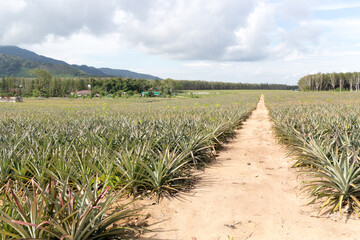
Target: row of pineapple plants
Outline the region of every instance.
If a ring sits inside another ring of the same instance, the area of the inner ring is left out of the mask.
[[[221,144],[234,135],[234,132],[249,115],[255,107],[259,93],[240,93],[213,95],[196,99],[145,100],[141,99],[127,100],[72,100],[56,99],[44,101],[30,100],[21,105],[1,105],[0,128],[0,174],[1,188],[0,233],[3,239],[35,238],[44,239],[107,239],[117,236],[126,236],[133,233],[125,223],[125,219],[135,213],[123,205],[115,206],[116,200],[124,195],[142,196],[146,194],[154,197],[157,202],[163,195],[170,195],[183,190],[191,185],[193,178],[191,174],[194,168],[206,165],[214,156]]]
[[[360,200],[360,166],[359,162],[360,138],[360,109],[359,104],[360,96],[356,93],[317,93],[282,92],[275,94],[269,92],[266,96],[268,105],[275,124],[275,130],[280,140],[288,146],[292,154],[297,158],[294,165],[304,177],[302,188],[309,194],[310,203],[320,203],[320,212],[325,209],[330,212],[337,212],[341,214],[345,211],[349,213],[356,212],[359,216]]]

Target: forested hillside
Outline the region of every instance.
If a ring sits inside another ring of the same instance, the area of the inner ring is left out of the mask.
[[[0,76],[31,77],[30,70],[36,68],[40,68],[48,71],[58,77],[123,77],[151,79],[160,79],[160,78],[152,75],[139,73],[121,69],[100,68],[84,65],[69,64],[63,61],[54,59],[48,57],[42,56],[28,50],[13,46],[0,46]]]
[[[151,75],[147,74],[136,73],[128,70],[116,69],[104,68],[100,68],[101,71],[109,76],[120,76],[126,78],[132,78],[149,79],[160,79],[159,77],[155,77]]]
[[[36,68],[40,68],[46,70],[59,77],[88,77],[91,75],[84,72],[67,65],[60,64],[46,63],[35,62],[31,60],[26,59],[15,56],[7,55],[0,53],[0,76],[28,77],[32,77],[31,70]]]

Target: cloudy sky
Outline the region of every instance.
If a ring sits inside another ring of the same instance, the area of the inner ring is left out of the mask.
[[[107,67],[123,69],[152,74],[163,78],[186,79],[196,79],[213,81],[296,84],[300,77],[309,73],[322,72],[360,71],[360,1],[356,0],[193,0],[8,0],[0,0],[0,45],[16,45],[46,56],[66,61],[73,64],[83,64],[99,67]]]

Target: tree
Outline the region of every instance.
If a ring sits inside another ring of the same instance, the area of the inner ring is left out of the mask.
[[[354,76],[354,74],[351,74],[350,78],[349,79],[349,85],[351,86],[349,86],[351,93],[353,90]]]
[[[355,81],[355,87],[357,93],[359,91],[360,83],[360,73],[354,73]]]
[[[317,91],[321,90],[322,80],[322,75],[323,74],[319,73],[315,75],[314,78],[315,86],[315,90]]]
[[[331,73],[330,76],[331,85],[333,90],[335,90],[336,84],[336,77],[335,73]]]
[[[175,83],[175,81],[173,79],[169,78],[168,77],[165,81],[165,83],[170,92],[173,92],[174,87]]]
[[[340,76],[339,83],[340,92],[341,92],[344,85],[345,75],[344,73],[340,73],[339,76]]]
[[[153,83],[154,86],[152,87],[158,91],[161,89],[161,81],[159,79],[155,79]]]
[[[37,84],[36,88],[38,89],[40,93],[40,97],[42,96],[41,93],[44,92],[48,92],[49,83],[50,83],[52,76],[52,74],[44,69],[37,68],[30,71],[31,75],[36,76],[37,80]]]
[[[52,77],[52,74],[49,72],[43,69],[37,68],[30,71],[30,72],[32,76],[36,76],[37,78],[38,79],[45,82],[48,81],[50,81]]]

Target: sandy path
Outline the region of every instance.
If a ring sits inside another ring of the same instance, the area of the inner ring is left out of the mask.
[[[191,240],[224,239],[297,239],[301,240],[316,239],[360,239],[360,221],[350,220],[346,223],[326,218],[316,218],[316,212],[312,208],[304,204],[305,200],[297,197],[297,180],[293,169],[289,169],[292,160],[286,157],[286,151],[276,141],[272,133],[272,123],[262,97],[256,109],[238,133],[238,137],[224,148],[219,155],[217,163],[206,169],[199,184],[189,194],[183,194],[177,199],[164,199],[159,205],[149,206],[148,210],[151,214],[150,222],[160,222],[150,227],[154,232],[146,234],[142,239],[187,239]]]

